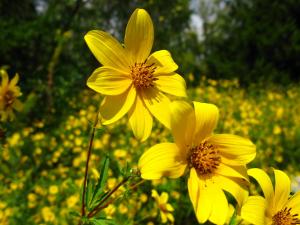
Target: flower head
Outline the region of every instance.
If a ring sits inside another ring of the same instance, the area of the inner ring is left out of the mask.
[[[172,223],[174,223],[174,217],[172,213],[174,210],[174,209],[171,204],[168,203],[168,199],[169,197],[168,193],[164,192],[161,193],[161,195],[158,194],[156,190],[152,190],[152,196],[155,200],[158,207],[160,211],[160,215],[161,217],[162,223],[166,223],[169,221]]]
[[[14,77],[10,82],[9,79],[7,72],[4,70],[0,70],[0,74],[2,79],[0,87],[0,117],[1,121],[13,120],[14,116],[14,110],[21,110],[22,106],[21,102],[17,99],[21,94],[20,89],[17,85],[17,83],[19,79],[19,75],[17,73]]]
[[[198,220],[201,224],[208,220],[217,224],[224,224],[226,220],[228,212],[228,202],[223,191],[227,191],[233,195],[240,206],[248,195],[246,188],[248,179],[246,167],[246,164],[253,160],[256,154],[255,145],[250,141],[238,136],[226,134],[213,134],[213,131],[216,126],[219,113],[216,105],[194,102],[194,108],[185,102],[180,101],[176,101],[171,104],[172,117],[171,118],[171,129],[176,143],[164,143],[158,144],[152,147],[142,155],[139,161],[139,168],[143,179],[158,179],[164,176],[175,178],[182,176],[188,167],[190,171],[188,182],[189,195],[193,205]]]
[[[88,32],[85,36],[86,43],[94,55],[103,66],[96,69],[87,81],[87,85],[92,89],[106,96],[105,97],[100,107],[100,112],[103,118],[103,124],[109,124],[115,122],[128,113],[129,117],[129,122],[136,137],[144,141],[150,135],[153,121],[152,116],[156,118],[167,127],[170,127],[170,112],[169,105],[170,101],[166,94],[182,97],[186,97],[186,92],[185,81],[181,76],[174,72],[178,67],[172,58],[169,52],[165,50],[156,51],[150,55],[153,43],[154,35],[154,30],[151,18],[145,10],[141,9],[136,9],[129,19],[125,32],[124,45],[121,44],[109,34],[103,31],[95,30]]]
[[[300,192],[298,192],[291,197],[290,196],[291,186],[291,182],[288,176],[282,171],[274,169],[275,180],[275,184],[274,189],[272,182],[270,178],[263,170],[257,168],[253,168],[248,170],[248,174],[256,180],[260,186],[263,192],[265,200],[265,206],[264,220],[261,222],[255,222],[255,217],[253,216],[248,219],[248,221],[258,225],[295,225],[300,224]],[[257,202],[253,202],[253,204],[247,206],[248,211],[253,212],[257,211]],[[244,217],[250,215],[244,212],[245,210],[243,207],[241,211]]]

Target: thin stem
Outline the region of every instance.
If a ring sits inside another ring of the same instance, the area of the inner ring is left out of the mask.
[[[89,218],[93,217],[94,215],[98,213],[98,211],[102,209],[102,204],[116,191],[131,178],[131,176],[127,176],[129,177],[126,177],[116,186],[101,200],[98,204],[88,215]]]
[[[90,158],[92,150],[93,142],[95,134],[97,123],[98,125],[98,117],[99,113],[98,111],[94,122],[94,123],[90,139],[89,146],[88,150],[86,163],[85,168],[84,184],[83,188],[82,201],[81,215],[82,217],[85,216],[85,198],[87,182],[88,171]]]

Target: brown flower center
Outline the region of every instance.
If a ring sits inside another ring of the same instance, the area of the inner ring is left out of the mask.
[[[190,148],[190,153],[189,158],[190,166],[195,168],[200,175],[208,175],[213,173],[216,168],[220,165],[221,159],[221,158],[218,151],[213,145],[206,142],[204,142],[199,145],[195,147]]]
[[[5,108],[7,108],[11,106],[14,102],[15,98],[14,92],[13,92],[9,90],[4,94],[4,100]]]
[[[285,207],[285,208],[274,215],[272,219],[273,222],[272,225],[295,225],[300,224],[299,214],[291,214],[291,208],[289,208]]]
[[[148,88],[154,86],[154,81],[158,79],[153,76],[154,70],[155,72],[156,67],[154,67],[154,64],[148,65],[145,63],[135,63],[133,67],[132,65],[130,68],[131,72],[131,77],[133,81],[134,86],[137,88]]]

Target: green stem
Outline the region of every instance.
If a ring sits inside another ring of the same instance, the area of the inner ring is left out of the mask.
[[[85,216],[85,196],[86,192],[87,180],[89,165],[90,158],[92,150],[93,142],[95,134],[97,123],[98,125],[98,118],[99,112],[97,112],[97,113],[93,127],[88,150],[86,163],[85,168],[84,185],[83,187],[82,200],[81,217]]]
[[[92,211],[88,214],[88,218],[90,218],[97,214],[101,209],[105,208],[101,205],[107,201],[105,200],[108,200],[111,195],[116,191],[131,178],[131,176],[127,176],[129,177],[126,177],[116,186],[104,197]],[[108,206],[107,204],[106,208],[107,207]],[[110,201],[109,205],[110,203],[111,203]]]

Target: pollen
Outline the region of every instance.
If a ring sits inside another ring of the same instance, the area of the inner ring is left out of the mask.
[[[189,158],[190,166],[195,168],[199,175],[211,175],[220,164],[221,160],[221,158],[217,149],[213,145],[206,142],[204,142],[199,145],[191,148],[190,149],[190,153]]]
[[[130,67],[131,75],[132,80],[135,87],[140,89],[141,88],[146,88],[153,87],[154,85],[154,81],[158,79],[154,77],[153,74],[156,68],[154,65],[155,64],[148,65],[144,62],[145,63],[135,63],[134,66],[132,66]]]
[[[274,215],[272,219],[273,222],[272,225],[295,225],[300,224],[299,214],[292,214],[291,212],[291,208],[289,208],[285,207],[285,208]]]

